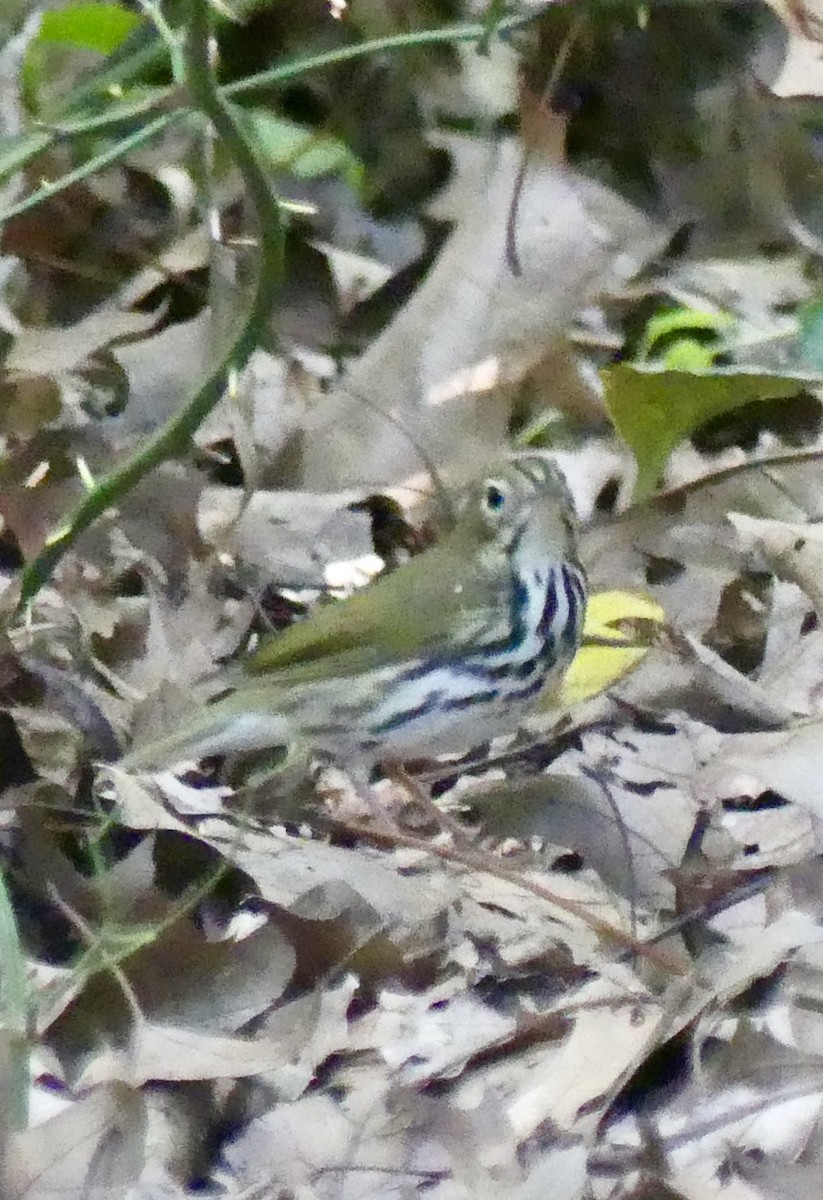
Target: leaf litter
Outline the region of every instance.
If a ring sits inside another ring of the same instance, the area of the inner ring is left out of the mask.
[[[821,430],[755,419],[743,375],[792,376],[818,392],[798,307],[815,301],[810,242],[775,203],[765,226],[798,234],[798,247],[770,249],[722,201],[740,191],[737,155],[765,115],[738,95],[740,117],[703,143],[687,181],[667,139],[697,112],[729,111],[740,59],[706,10],[718,56],[713,87],[672,79],[668,130],[645,105],[637,129],[670,205],[666,214],[612,186],[626,164],[605,162],[612,126],[574,121],[576,100],[538,126],[524,163],[521,140],[425,130],[454,157],[458,180],[427,215],[381,222],[342,181],[300,181],[301,195],[320,198],[318,222],[292,228],[305,264],[278,314],[285,351],[260,350],[240,390],[199,430],[196,454],[157,471],[83,537],[2,649],[8,723],[0,772],[4,871],[31,993],[30,1116],[23,1130],[3,1116],[2,1195],[12,1197],[254,1195],[318,1197],[554,1198],[802,1196],[819,1186],[821,1101],[820,764],[823,675],[818,584]],[[381,793],[407,839],[371,837],[357,796],[297,785],[305,765],[295,759],[247,781],[228,768],[136,779],[96,762],[138,730],[163,729],[220,685],[220,669],[288,607],[328,602],[330,564],[358,562],[372,550],[368,520],[348,507],[385,484],[421,527],[438,516],[425,456],[451,484],[496,455],[513,430],[560,429],[561,459],[587,523],[582,551],[594,588],[641,593],[664,614],[630,674],[492,747],[488,761],[439,763],[435,793],[459,833],[428,829],[390,785]],[[89,484],[178,407],[214,334],[214,314],[196,281],[212,250],[182,190],[164,183],[168,144],[136,157],[132,170],[161,187],[163,217],[115,177],[81,197],[128,232],[128,252],[83,291],[30,269],[64,253],[60,221],[17,224],[4,245],[8,274],[0,507],[8,543],[30,556]],[[733,315],[727,345],[747,429],[701,430],[698,388],[678,446],[635,444],[636,463],[607,428],[596,372],[618,350],[630,361],[636,308],[660,297]],[[657,47],[660,27],[686,51],[702,26],[656,24],[646,38],[592,34],[603,92],[656,79],[654,53],[625,70],[625,46]],[[774,94],[819,95],[815,26],[801,8],[773,4],[791,39]],[[454,230],[423,284],[399,307],[386,294],[429,236],[426,220],[450,221]],[[421,81],[445,105],[475,105],[486,83],[463,51],[450,73]],[[403,157],[375,113],[379,147],[405,179],[424,169],[431,146],[410,121]],[[519,93],[509,47],[490,75],[506,114]],[[697,198],[699,256],[665,247]],[[126,409],[94,399],[98,373],[129,379]],[[380,312],[380,331],[341,353],[357,315]],[[15,1086],[15,1037],[6,1028],[0,1061],[4,1095]],[[511,198],[523,173],[515,230],[520,274],[511,269]],[[0,558],[6,604],[14,592],[14,554]],[[94,242],[89,219],[75,226],[78,257]],[[663,492],[630,502],[638,472],[648,491],[662,476]],[[658,946],[661,958],[632,953],[631,941]],[[184,282],[184,320],[168,306]],[[773,140],[763,138],[762,157],[774,171]],[[550,363],[566,364],[554,393]]]

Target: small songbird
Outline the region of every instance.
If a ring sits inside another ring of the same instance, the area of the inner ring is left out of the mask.
[[[400,762],[468,749],[504,732],[512,732],[546,686],[558,682],[580,644],[586,603],[586,582],[576,554],[576,527],[567,488],[550,460],[537,451],[513,454],[468,488],[453,528],[444,538],[365,590],[337,604],[321,607],[311,617],[264,641],[246,661],[234,691],[212,703],[168,735],[128,754],[121,765],[132,770],[161,767],[216,754],[254,752],[298,742],[360,774],[378,763]]]

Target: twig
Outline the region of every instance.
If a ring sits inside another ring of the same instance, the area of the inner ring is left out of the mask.
[[[517,247],[517,222],[529,161],[529,147],[524,144],[514,184],[507,218],[505,238],[507,264],[512,275],[518,278],[522,273],[522,268]],[[581,28],[583,20],[583,10],[580,8],[573,14],[570,25],[553,62],[549,77],[540,100],[540,106],[546,113],[550,110],[557,87]]]
[[[689,974],[688,967],[654,943],[642,941],[593,913],[587,904],[558,894],[549,887],[524,875],[520,869],[507,867],[490,855],[472,850],[464,844],[459,847],[436,843],[396,830],[376,830],[351,820],[342,823],[347,830],[371,840],[416,849],[454,863],[488,874],[517,886],[578,919],[605,939],[647,960],[668,973],[683,977]]]
[[[630,883],[628,899],[631,913],[632,933],[637,936],[637,881],[631,844],[628,831],[619,808],[607,783],[608,771],[605,761],[602,757],[600,762],[591,767],[583,765],[581,769],[583,776],[591,781],[601,792],[611,813],[614,826],[620,839],[627,873]]]

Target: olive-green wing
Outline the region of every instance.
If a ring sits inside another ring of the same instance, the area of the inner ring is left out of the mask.
[[[466,559],[450,537],[444,543],[421,554],[365,590],[344,601],[315,610],[310,618],[265,641],[242,665],[252,675],[307,667],[311,663],[323,663],[317,677],[326,676],[332,659],[360,652],[370,662],[390,662],[447,647],[461,620],[484,620],[494,600],[471,560],[466,570],[458,571],[458,565]]]
[[[269,703],[276,704],[276,696],[283,693],[286,708],[288,694],[291,689],[333,678],[355,677],[386,665],[391,661],[381,649],[372,644],[360,647],[351,647],[326,654],[321,657],[309,658],[265,669],[259,668],[254,672],[245,670],[243,674],[233,676],[230,682],[235,687],[234,696],[241,695],[247,697],[256,691],[268,695]]]

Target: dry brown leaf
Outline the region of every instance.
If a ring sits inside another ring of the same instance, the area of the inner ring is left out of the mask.
[[[760,554],[768,568],[780,577],[795,583],[803,590],[819,614],[823,617],[823,530],[815,524],[758,519],[741,513],[730,512],[729,518],[746,550]]]
[[[616,724],[606,732],[583,730],[580,746],[557,757],[543,777],[500,788],[502,804],[491,817],[492,827],[502,833],[507,823],[506,793],[511,793],[515,812],[508,832],[520,837],[540,836],[581,855],[585,866],[597,871],[603,881],[637,906],[669,907],[673,900],[673,886],[667,873],[680,864],[693,830],[698,807],[692,784],[694,773],[715,751],[719,740],[712,730],[677,713],[642,730]],[[520,802],[527,806],[525,818],[517,813]]]
[[[565,1130],[582,1131],[593,1127],[610,1098],[657,1043],[664,1014],[638,984],[633,994],[603,979],[586,984],[576,992],[571,1003],[558,1004],[558,1010],[571,1015],[572,1025],[568,1036],[558,1047],[538,1050],[541,1069],[524,1074],[516,1095],[509,1098],[508,1113],[518,1140],[529,1138],[548,1120]]]
[[[292,943],[273,921],[266,922],[245,937],[227,936],[223,941],[206,941],[194,922],[184,917],[166,929],[150,946],[134,955],[127,964],[128,976],[143,1014],[155,1024],[190,1028],[196,1032],[234,1033],[281,1001],[294,973],[297,955]]]
[[[123,1085],[114,1084],[96,1088],[55,1117],[10,1139],[2,1167],[3,1195],[8,1200],[113,1200],[123,1197],[142,1169],[145,1132],[145,1110],[141,1096]]]
[[[120,311],[108,308],[101,308],[76,324],[62,328],[25,328],[18,333],[10,350],[5,365],[8,370],[29,374],[54,376],[75,370],[93,353],[120,339],[147,333],[159,320],[158,314]]]
[[[819,821],[823,818],[823,801],[818,784],[823,772],[823,738],[820,721],[811,720],[781,731],[733,735],[729,737],[720,751],[696,777],[695,784],[699,794],[708,802],[714,802],[717,797],[749,796],[755,798],[768,791],[805,808]]]
[[[289,1104],[283,1104],[249,1123],[226,1149],[226,1157],[233,1177],[242,1189],[275,1195],[284,1191],[296,1194],[327,1182],[337,1186],[337,1194],[346,1200],[374,1200],[387,1195],[385,1170],[400,1166],[400,1149],[379,1155],[370,1130],[356,1127],[346,1108],[327,1095],[315,1094]],[[375,1110],[382,1111],[382,1097],[377,1093],[372,1100]],[[279,1149],[274,1157],[271,1152],[273,1145]]]
[[[137,1089],[150,1080],[186,1081],[241,1078],[256,1075],[275,1068],[280,1064],[282,1053],[279,1044],[263,1039],[235,1037],[204,1033],[194,1029],[154,1024],[141,1020],[135,1024],[128,1048],[106,1050],[90,1062],[81,1075],[78,1086],[84,1089],[111,1082],[122,1082]]]
[[[512,1200],[544,1200],[548,1195],[554,1200],[581,1200],[588,1191],[590,1184],[588,1176],[588,1158],[585,1142],[581,1140],[557,1147],[542,1155],[536,1162],[530,1163],[526,1179],[523,1184],[511,1193]]]
[[[385,1062],[392,1077],[405,1084],[422,1086],[437,1078],[449,1079],[461,1074],[469,1060],[508,1042],[516,1030],[514,1015],[504,1015],[463,990],[463,981],[456,978],[424,993],[415,994],[384,990],[378,998],[377,1008],[354,1025],[350,1046],[354,1051],[373,1047]]]
[[[475,474],[478,462],[488,461],[505,442],[510,404],[494,391],[497,384],[541,360],[548,344],[562,335],[577,309],[604,286],[604,277],[617,267],[626,277],[653,251],[654,237],[648,221],[611,191],[536,153],[528,159],[515,213],[516,268],[507,247],[514,195],[522,160],[519,139],[491,144],[484,173],[440,258],[404,309],[351,369],[340,391],[318,407],[317,422],[335,429],[335,454],[329,456],[326,439],[309,427],[304,456],[306,486],[312,491],[396,482],[421,469],[418,446],[437,464],[454,468],[457,475]],[[489,364],[488,383],[474,393],[453,385],[455,375]],[[455,396],[444,403],[433,403],[444,394]]]
[[[109,777],[113,782],[118,818],[125,827],[137,830],[147,831],[161,829],[175,829],[182,833],[189,833],[189,827],[172,813],[168,807],[160,802],[154,792],[140,780],[114,766],[107,766],[103,769],[102,778]]]
[[[403,930],[424,931],[453,903],[458,893],[456,885],[441,873],[404,873],[404,862],[362,847],[351,849],[297,837],[274,830],[269,833],[245,831],[239,840],[233,828],[208,822],[201,827],[201,835],[235,865],[248,874],[266,901],[308,920],[332,920],[343,914],[363,920],[365,929],[376,923]]]
[[[800,97],[820,97],[823,93],[823,13],[817,0],[767,0],[768,4],[784,24],[788,35],[785,56],[779,75],[772,85],[773,94],[783,98]]]
[[[282,1061],[277,1068],[267,1073],[265,1082],[274,1088],[278,1097],[285,1101],[297,1100],[314,1080],[321,1065],[334,1054],[347,1052],[352,1044],[349,1022],[349,1009],[358,990],[358,978],[348,973],[336,984],[324,982],[322,986],[303,996],[280,1005],[259,1024],[259,1034],[277,1041],[282,1049]]]
[[[809,1197],[823,1193],[823,1166],[816,1163],[790,1162],[783,1158],[770,1161],[752,1155],[740,1154],[736,1159],[735,1168],[744,1181],[753,1189],[757,1200],[809,1200]]]
[[[324,569],[331,560],[361,558],[373,553],[368,517],[349,511],[348,505],[363,498],[362,490],[312,496],[304,492],[258,490],[248,500],[236,489],[211,487],[204,490],[198,512],[198,525],[204,540],[217,549],[235,556],[254,582],[277,583],[291,588],[320,587],[326,582]]]

